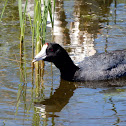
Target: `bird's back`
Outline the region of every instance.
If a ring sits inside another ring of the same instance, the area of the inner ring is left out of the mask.
[[[126,50],[118,50],[120,51],[115,51],[107,53],[95,54],[95,55],[90,57],[86,57],[79,65],[80,70],[75,73],[75,78],[78,80],[103,80],[107,79],[116,78],[121,76],[126,75]]]

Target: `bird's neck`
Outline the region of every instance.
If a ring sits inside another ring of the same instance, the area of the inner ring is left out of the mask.
[[[61,77],[62,79],[72,81],[75,73],[75,72],[80,68],[76,66],[73,62],[70,57],[66,57],[62,59],[62,57],[60,58],[59,56],[59,58],[55,63],[54,61],[55,66],[59,69],[61,73]]]

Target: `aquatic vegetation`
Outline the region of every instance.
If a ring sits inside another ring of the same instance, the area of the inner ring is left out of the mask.
[[[29,0],[26,0],[24,10],[22,10],[22,0],[18,0],[18,8],[19,12],[20,26],[21,31],[20,40],[20,53],[22,53],[22,50],[24,46],[23,45],[25,29],[27,14],[28,16],[29,18],[29,23],[31,27],[32,39],[32,56],[34,56],[34,48],[35,46],[35,51],[36,55],[41,49],[41,47],[45,42],[46,32],[46,28],[48,15],[49,15],[51,24],[52,24],[52,28],[54,23],[54,18],[53,14],[54,16],[55,4],[55,0],[54,1],[48,0],[35,0],[34,3],[34,18],[31,18],[29,13],[28,15],[27,13],[27,5],[29,4],[28,1]],[[34,68],[39,69],[39,65],[40,64],[36,63],[36,67]]]
[[[19,12],[20,26],[21,31],[20,42],[23,42],[24,38],[25,27],[26,17],[26,12],[28,0],[26,0],[25,7],[24,11],[22,13],[22,0],[18,0],[18,6]]]
[[[35,0],[34,3],[34,17],[31,17],[30,14],[27,13],[28,0],[25,1],[25,6],[23,11],[22,6],[22,0],[18,0],[18,5],[20,24],[20,31],[21,29],[20,38],[20,66],[19,64],[20,70],[20,78],[21,84],[19,84],[19,86],[17,96],[17,102],[16,106],[17,110],[16,113],[17,115],[19,105],[20,103],[20,98],[23,97],[24,101],[25,102],[27,83],[27,76],[26,57],[26,53],[27,51],[25,45],[26,45],[25,40],[25,32],[26,22],[27,20],[27,24],[30,24],[32,36],[32,57],[34,57],[34,49],[35,47],[35,52],[36,54],[40,51],[43,44],[45,43],[47,22],[47,18],[50,17],[50,21],[52,25],[52,29],[53,28],[54,20],[54,16],[55,4],[55,0],[53,2],[50,0]],[[44,95],[43,92],[41,85],[43,85],[42,77],[43,72],[44,62],[40,62],[35,64],[35,83],[36,87],[35,90],[33,89],[31,89],[31,93],[33,96],[33,90],[35,91],[35,97],[39,97],[40,95]],[[31,104],[28,106],[29,110],[33,101],[31,101]],[[33,73],[34,66],[32,63],[32,71]],[[34,83],[34,79],[33,78],[32,80],[32,85]],[[32,73],[32,79],[33,77],[33,75]],[[27,18],[28,16],[28,20]]]
[[[55,4],[55,0],[53,2],[50,0],[35,0],[34,3],[34,17],[32,20],[29,14],[26,15],[27,11],[28,0],[26,0],[25,5],[25,7],[23,11],[22,8],[22,0],[18,0],[19,20],[20,18],[20,27],[21,31],[20,42],[23,43],[24,39],[25,28],[27,15],[28,15],[30,24],[31,25],[32,39],[32,47],[33,51],[34,45],[35,45],[35,49],[37,54],[40,50],[41,48],[41,44],[42,46],[44,42],[45,43],[46,32],[46,28],[48,15],[49,13],[50,19],[52,26],[53,27],[54,18],[53,14],[54,16]],[[35,44],[34,43],[34,38],[35,40]]]
[[[0,17],[0,21],[1,21],[6,7],[8,0],[5,0],[5,3]]]

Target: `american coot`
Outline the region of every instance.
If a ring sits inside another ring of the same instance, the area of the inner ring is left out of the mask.
[[[55,43],[48,43],[44,44],[41,51],[35,57],[33,61],[34,62],[41,60],[47,61],[49,62],[53,62],[58,69],[60,70],[61,74],[61,78],[65,80],[74,81],[86,81],[99,80],[103,80],[119,78],[119,77],[126,76],[126,50],[114,51],[107,53],[96,54],[90,57],[85,58],[78,66],[75,65],[64,48],[62,48],[59,44]]]

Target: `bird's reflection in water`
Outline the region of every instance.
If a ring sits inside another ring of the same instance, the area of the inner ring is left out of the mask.
[[[53,95],[51,95],[49,99],[44,99],[44,101],[38,102],[36,103],[35,101],[35,107],[39,108],[41,112],[47,116],[51,116],[58,117],[55,115],[47,114],[49,112],[60,112],[69,101],[69,100],[73,95],[74,91],[76,88],[75,84],[73,83],[75,82],[69,82],[61,79],[60,85],[59,88],[56,89]]]
[[[113,89],[113,87],[119,87],[126,86],[126,78],[121,78],[119,79],[115,79],[107,81],[96,81],[80,82],[69,82],[62,79],[61,80],[59,88],[56,89],[53,95],[49,96],[51,97],[47,99],[45,99],[42,101],[38,102],[34,102],[35,107],[39,109],[39,111],[41,114],[43,118],[52,117],[59,117],[54,113],[56,112],[60,112],[64,107],[66,105],[69,103],[69,99],[73,96],[74,92],[75,89],[78,88],[90,88],[94,89],[99,88],[103,88],[103,92],[100,91],[99,93],[104,93],[104,89],[105,89],[105,93],[106,93],[108,89],[108,93],[113,93],[111,92],[116,90],[112,90],[111,91],[111,87]],[[52,114],[50,113],[51,111],[52,113]]]

